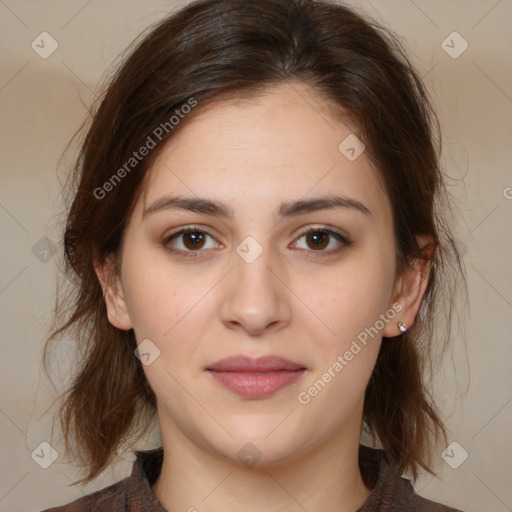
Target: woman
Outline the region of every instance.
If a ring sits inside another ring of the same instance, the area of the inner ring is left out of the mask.
[[[420,468],[432,472],[432,453],[446,442],[445,426],[422,379],[434,347],[433,319],[450,307],[438,308],[460,263],[439,204],[445,199],[439,162],[437,122],[419,77],[392,35],[339,4],[308,0],[204,0],[191,4],[156,25],[130,54],[111,81],[95,113],[79,154],[64,241],[68,268],[76,283],[70,314],[49,341],[70,330],[84,348],[84,360],[62,404],[61,417],[67,447],[87,472],[81,482],[89,482],[111,464],[121,447],[133,447],[157,414],[163,447],[137,453],[131,477],[53,511],[102,510],[305,510],[312,511],[455,510],[417,496],[405,473],[416,479]],[[360,444],[361,434],[367,434],[380,449]]]

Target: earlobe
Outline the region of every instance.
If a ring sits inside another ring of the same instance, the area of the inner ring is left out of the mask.
[[[132,329],[132,325],[124,295],[121,279],[115,270],[111,259],[105,259],[103,262],[97,261],[94,264],[94,268],[103,292],[103,296],[106,306],[108,319],[110,323],[118,329],[127,330]]]
[[[392,304],[401,304],[401,311],[395,316],[396,320],[387,324],[383,331],[383,336],[388,337],[393,337],[401,335],[413,325],[429,281],[431,262],[435,252],[435,246],[433,238],[425,235],[417,237],[418,244],[421,250],[429,259],[416,258],[409,263],[399,276],[395,285],[394,294]]]

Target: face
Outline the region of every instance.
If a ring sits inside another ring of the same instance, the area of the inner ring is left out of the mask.
[[[392,212],[388,197],[364,152],[352,162],[337,148],[353,130],[329,114],[328,107],[313,90],[300,83],[284,84],[253,99],[223,101],[202,111],[170,141],[154,163],[145,193],[137,204],[124,234],[121,269],[116,286],[109,291],[108,309],[111,322],[119,328],[134,330],[138,343],[144,342],[147,364],[143,369],[157,397],[162,440],[182,438],[204,451],[237,461],[248,441],[257,447],[262,463],[275,464],[291,460],[319,446],[355,432],[359,440],[364,394],[383,336],[397,336],[396,326],[411,305],[397,287]],[[243,367],[260,356],[279,356],[296,366],[268,361],[269,367]],[[230,368],[215,366],[219,361],[234,356],[245,356]]]

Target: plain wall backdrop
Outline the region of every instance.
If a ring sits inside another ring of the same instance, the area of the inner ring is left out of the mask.
[[[27,512],[63,504],[127,476],[133,459],[131,455],[85,488],[69,486],[79,473],[66,462],[58,431],[52,432],[51,405],[56,393],[41,370],[41,351],[53,309],[57,275],[61,266],[59,223],[63,206],[61,190],[75,153],[63,151],[82,121],[107,68],[142,30],[185,2],[155,0],[61,1],[0,0],[0,39],[2,51],[0,71],[0,224],[2,232],[0,286],[0,380],[0,448],[1,452],[0,511]],[[464,330],[456,328],[453,352],[447,356],[436,380],[436,396],[450,428],[448,451],[437,453],[438,478],[423,474],[415,486],[418,494],[468,511],[503,512],[512,510],[512,380],[511,375],[512,255],[512,123],[512,2],[508,0],[374,0],[367,2],[348,1],[399,34],[426,83],[439,116],[444,137],[443,164],[449,177],[449,188],[459,207],[457,238],[467,270],[470,310]],[[69,377],[72,352],[61,351],[62,363],[55,373],[56,384],[64,385]],[[36,456],[50,449],[47,442],[60,454],[55,462]],[[158,432],[155,428],[141,449],[158,445]]]

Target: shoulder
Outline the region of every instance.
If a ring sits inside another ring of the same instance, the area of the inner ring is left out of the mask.
[[[415,508],[413,509],[418,512],[464,512],[459,509],[457,509],[435,502],[429,500],[420,496],[415,493],[414,496],[415,499],[414,504]]]
[[[145,451],[137,451],[130,476],[98,491],[84,496],[68,504],[46,509],[41,512],[122,512],[132,510],[152,512],[166,512],[154,494],[151,487],[160,472],[163,459],[163,451],[161,447]]]
[[[417,494],[409,480],[402,477],[397,477],[402,481],[402,485],[397,496],[397,501],[401,503],[404,506],[408,505],[408,508],[404,508],[399,510],[410,510],[414,512],[464,512],[462,511],[440,503],[429,500]]]
[[[127,489],[128,477],[122,480],[96,492],[86,495],[74,501],[64,505],[50,508],[42,511],[43,512],[97,512],[125,510],[126,493]]]
[[[390,510],[399,510],[415,512],[465,512],[463,511],[425,498],[416,493],[411,483],[411,481],[396,474],[394,476],[394,497],[388,496],[389,500]],[[382,504],[386,506],[386,494],[384,494]],[[384,510],[388,510],[386,507]]]
[[[367,499],[357,512],[409,511],[414,512],[463,512],[463,511],[429,500],[418,495],[409,480],[399,475],[394,469],[389,459],[383,450],[371,448],[360,444],[359,462],[364,481],[372,489]]]

